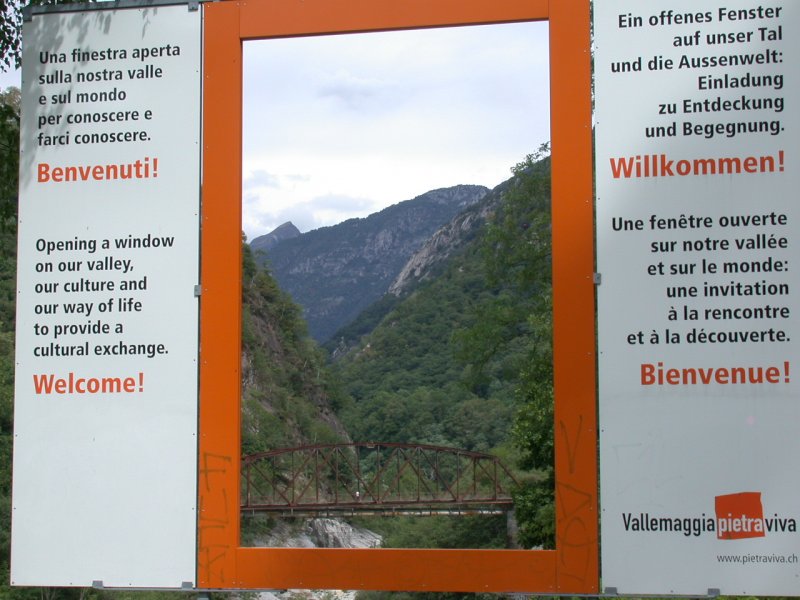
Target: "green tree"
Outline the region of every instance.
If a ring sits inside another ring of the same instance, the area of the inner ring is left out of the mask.
[[[4,71],[10,68],[19,66],[20,42],[21,20],[22,19],[20,7],[18,3],[11,0],[0,0],[0,67]]]
[[[483,242],[483,253],[488,283],[494,292],[475,307],[475,324],[460,335],[462,359],[471,365],[468,371],[470,383],[476,390],[488,384],[493,377],[488,368],[499,355],[507,356],[505,376],[515,382],[516,411],[511,437],[518,454],[518,466],[525,470],[535,469],[539,475],[525,478],[514,494],[519,530],[519,542],[526,547],[541,546],[552,547],[554,543],[553,500],[553,416],[550,197],[549,146],[545,145],[512,169],[514,176],[504,194],[502,203],[489,224]]]
[[[17,209],[18,187],[19,152],[20,100],[20,89],[10,87],[4,91],[0,91],[0,225],[7,227],[16,215]]]

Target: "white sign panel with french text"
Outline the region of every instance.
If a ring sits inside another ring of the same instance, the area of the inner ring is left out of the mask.
[[[705,594],[712,588],[729,595],[795,595],[800,589],[800,475],[792,466],[800,451],[800,327],[800,250],[798,195],[800,188],[800,92],[798,78],[800,6],[797,2],[729,2],[597,0],[594,5],[596,103],[597,261],[602,280],[598,294],[602,582],[622,594]]]

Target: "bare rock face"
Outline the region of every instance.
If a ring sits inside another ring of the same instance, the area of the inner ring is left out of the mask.
[[[351,525],[339,519],[331,518],[317,518],[304,521],[300,527],[290,525],[285,522],[279,522],[267,538],[256,541],[257,545],[267,547],[313,548],[379,548],[382,544],[382,537],[372,531]]]
[[[338,519],[320,518],[311,520],[307,527],[310,539],[314,541],[317,547],[330,548],[377,548],[382,545],[382,537],[371,531],[362,528],[358,528]]]
[[[383,542],[381,536],[369,530],[353,526],[339,519],[325,518],[309,519],[298,529],[281,522],[267,539],[261,540],[264,546],[273,547],[314,548],[379,548]],[[278,590],[258,593],[258,600],[355,600],[356,592],[340,590]]]
[[[413,284],[423,281],[430,275],[436,266],[443,263],[458,249],[465,245],[485,222],[495,203],[487,202],[475,206],[456,216],[453,220],[439,228],[408,260],[388,289],[388,293],[399,296]]]

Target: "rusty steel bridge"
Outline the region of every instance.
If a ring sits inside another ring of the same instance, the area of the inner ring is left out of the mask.
[[[513,504],[511,492],[517,481],[509,470],[496,456],[458,449],[420,444],[384,443],[350,443],[342,444],[314,445],[274,450],[242,457],[242,496],[241,509],[244,514],[271,513],[283,516],[360,515],[499,514],[511,510]]]

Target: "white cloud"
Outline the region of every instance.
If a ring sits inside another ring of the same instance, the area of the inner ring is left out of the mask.
[[[339,70],[334,74],[326,77],[319,88],[318,97],[325,99],[330,99],[341,104],[344,108],[361,112],[367,110],[380,112],[393,104],[399,91],[392,82],[376,78],[360,77],[344,70]]]
[[[243,218],[243,227],[245,231],[267,233],[279,225],[291,220],[303,232],[355,217],[365,217],[379,209],[372,200],[362,197],[328,194],[317,196],[295,203],[261,203],[258,196],[247,192],[244,197]],[[248,239],[259,236],[248,232]]]
[[[243,182],[243,188],[248,189],[262,187],[279,187],[279,178],[272,174],[271,174],[264,170],[259,169],[252,172],[247,176],[245,178]]]

